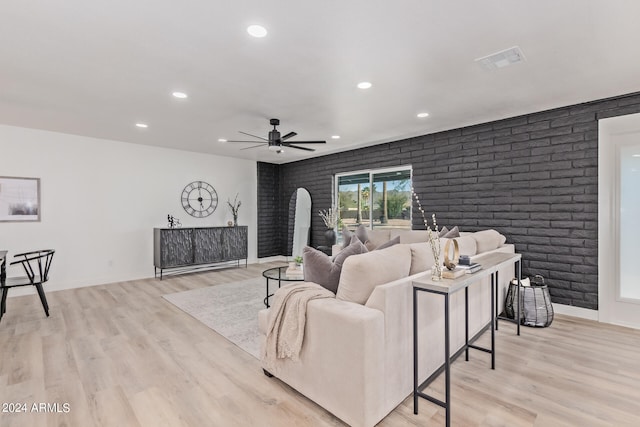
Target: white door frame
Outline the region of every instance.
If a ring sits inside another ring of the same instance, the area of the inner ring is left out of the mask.
[[[618,152],[618,147],[630,139],[632,134],[636,134],[640,142],[640,113],[599,120],[598,153],[598,313],[599,321],[631,327],[640,329],[640,304],[619,298],[618,245],[618,219],[617,210],[619,205],[618,194],[619,189]]]

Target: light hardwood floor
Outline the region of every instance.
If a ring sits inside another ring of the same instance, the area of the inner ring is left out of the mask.
[[[343,426],[338,419],[276,379],[263,376],[259,361],[161,298],[165,294],[260,276],[261,271],[276,264],[256,264],[248,266],[168,278],[164,280],[147,279],[48,293],[51,317],[46,319],[36,294],[8,299],[7,313],[0,323],[0,404],[27,403],[27,413],[0,413],[0,427],[55,426]],[[489,370],[489,354],[472,351],[469,363],[458,358],[452,369],[452,425],[462,426],[640,426],[640,331],[557,315],[552,327],[543,329],[523,328],[521,337],[516,337],[513,324],[502,323],[497,334],[497,370]],[[410,396],[381,422],[381,426],[444,426],[444,411],[425,400],[420,401],[420,414],[415,416]],[[61,412],[31,413],[32,403],[59,403]],[[434,395],[442,392],[440,379],[429,389]],[[487,345],[487,333],[479,341]],[[65,414],[63,403],[70,405]]]

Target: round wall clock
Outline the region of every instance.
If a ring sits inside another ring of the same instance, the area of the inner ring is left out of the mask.
[[[186,186],[183,191],[181,197],[182,206],[188,214],[194,217],[201,218],[207,217],[213,213],[217,207],[218,201],[217,193],[211,185],[202,181],[194,181]]]

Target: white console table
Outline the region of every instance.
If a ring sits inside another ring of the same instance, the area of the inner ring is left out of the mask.
[[[450,350],[449,301],[450,295],[461,290],[465,290],[465,343],[462,348],[465,352],[465,358],[468,362],[469,348],[491,353],[491,369],[495,369],[495,333],[497,318],[495,301],[498,286],[497,273],[500,268],[510,264],[516,264],[516,275],[520,283],[520,270],[521,254],[495,252],[478,257],[473,261],[482,265],[482,269],[472,274],[467,274],[455,279],[443,279],[439,281],[434,281],[428,276],[412,282],[413,288],[413,342],[414,374],[414,414],[418,414],[418,396],[445,408],[446,426],[450,427],[450,371],[451,359]],[[442,295],[444,300],[445,353],[444,364],[422,383],[418,385],[418,319],[417,292],[425,292]],[[468,288],[486,277],[491,277],[491,319],[490,323],[491,333],[491,349],[480,347],[473,344],[474,339],[469,340],[468,310]],[[443,371],[445,372],[445,401],[440,400],[423,392],[426,387]],[[518,304],[518,319],[519,317],[520,304]]]

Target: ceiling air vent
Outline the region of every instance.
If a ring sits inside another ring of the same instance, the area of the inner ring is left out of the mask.
[[[525,61],[525,57],[522,51],[518,46],[514,46],[514,47],[498,52],[489,55],[481,58],[475,59],[475,61],[485,68],[491,70],[499,68],[503,68],[507,66]]]

